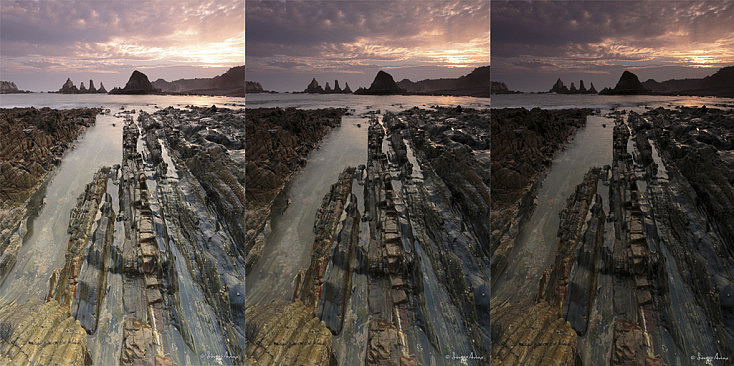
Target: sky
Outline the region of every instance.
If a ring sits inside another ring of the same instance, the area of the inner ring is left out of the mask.
[[[527,91],[548,91],[559,77],[567,87],[573,81],[578,88],[582,78],[587,89],[592,81],[597,90],[615,85],[624,70],[631,70],[642,81],[652,78],[658,81],[685,78],[700,78],[714,73],[721,67],[734,65],[734,1],[715,0],[701,1],[664,1],[660,0],[640,1],[601,0],[597,1],[520,1],[492,0],[492,81],[504,81],[511,90]]]
[[[246,36],[247,80],[260,82],[264,89],[278,91],[303,91],[314,77],[322,87],[328,81],[333,88],[336,79],[342,88],[347,82],[352,90],[369,86],[379,70],[389,72],[397,82],[405,78],[415,81],[431,78],[452,78],[467,74],[477,67],[489,65],[490,0],[343,0],[267,1],[246,0]]]
[[[87,88],[91,78],[97,88],[102,81],[108,91],[116,86],[123,87],[135,69],[145,73],[152,82],[160,77],[170,81],[181,78],[212,77],[223,73],[231,67],[244,64],[244,0],[141,0],[127,1],[105,0],[0,0],[0,80],[14,81],[20,89],[36,91],[56,91],[70,77],[77,87],[83,82]]]

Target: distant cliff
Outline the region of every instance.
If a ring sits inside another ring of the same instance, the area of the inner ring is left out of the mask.
[[[667,94],[688,95],[707,96],[734,97],[734,66],[729,66],[720,69],[714,74],[701,79],[673,79],[661,82],[650,79],[641,84],[655,94]]]
[[[491,81],[491,94],[495,95],[496,94],[521,94],[522,92],[510,90],[504,82],[495,81]]]
[[[245,91],[245,65],[231,68],[223,74],[212,78],[179,79],[171,82],[161,79],[155,80],[152,84],[153,87],[159,89],[164,93],[181,94],[197,94],[214,95],[243,96]]]
[[[405,90],[409,94],[443,95],[466,96],[489,97],[490,93],[490,66],[483,66],[475,69],[470,73],[464,76],[457,78],[433,79],[429,79],[413,82],[407,79],[404,79],[397,83],[398,87]]]
[[[108,93],[110,94],[153,94],[160,93],[160,89],[154,88],[146,75],[136,70],[131,74],[131,75],[126,85],[123,89],[115,88]]]

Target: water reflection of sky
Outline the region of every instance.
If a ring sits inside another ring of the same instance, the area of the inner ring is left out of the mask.
[[[545,109],[588,108],[608,109],[641,106],[649,106],[653,108],[662,107],[691,106],[698,107],[705,105],[711,107],[717,107],[734,108],[734,98],[701,97],[691,96],[662,96],[648,95],[624,96],[579,95],[541,94],[514,94],[510,95],[493,95],[492,108],[530,108],[539,107]]]
[[[31,94],[6,94],[0,95],[0,107],[10,108],[17,107],[47,107],[61,109],[84,107],[102,107],[113,109],[123,106],[136,106],[147,105],[151,107],[158,106],[162,108],[169,106],[184,107],[188,105],[201,106],[207,106],[216,105],[217,107],[244,108],[244,98],[238,97],[210,96],[185,96],[163,95],[110,95],[106,94],[92,95],[59,94],[51,93],[33,93]]]

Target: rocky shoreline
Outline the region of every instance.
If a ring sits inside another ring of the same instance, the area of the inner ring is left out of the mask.
[[[42,204],[45,187],[50,180],[56,167],[60,164],[65,152],[72,148],[76,139],[83,135],[87,128],[95,123],[95,117],[101,110],[87,108],[64,110],[26,108],[0,109],[0,278],[4,278],[7,273],[14,264],[17,253],[28,230],[25,223],[35,215]]]
[[[316,148],[321,140],[331,129],[340,125],[342,116],[346,111],[342,109],[297,110],[293,108],[284,109],[278,108],[261,108],[259,109],[248,109],[245,130],[248,143],[247,152],[246,181],[247,179],[245,209],[246,225],[245,251],[247,260],[247,272],[251,270],[259,259],[263,250],[265,237],[269,232],[269,223],[274,201],[288,182],[306,163],[309,153]]]
[[[538,108],[528,110],[524,109],[492,109],[492,176],[490,221],[491,225],[490,246],[492,273],[501,273],[507,265],[508,256],[512,249],[520,226],[530,215],[535,205],[534,200],[545,171],[550,167],[553,157],[575,133],[580,128],[585,125],[587,116],[593,113],[592,109],[542,110]]]
[[[731,224],[733,167],[730,156],[730,138],[734,137],[734,110],[680,107],[674,109],[659,108],[642,113],[619,111],[608,114],[614,120],[612,165],[591,169],[570,197],[561,213],[557,246],[546,254],[555,258],[540,280],[540,289],[535,299],[524,304],[492,303],[492,362],[506,363],[519,362],[535,365],[575,363],[623,365],[630,364],[689,364],[689,356],[698,354],[725,355],[732,353],[733,336],[731,314],[732,268]],[[556,334],[537,330],[534,318],[539,306],[552,309],[553,324],[566,324]],[[562,352],[548,350],[562,344],[566,345]]]
[[[9,319],[0,358],[22,363],[24,358],[57,364],[89,364],[94,360],[130,365],[136,364],[169,365],[181,363],[187,358],[210,354],[227,355],[224,364],[237,364],[245,358],[244,299],[244,222],[244,110],[190,107],[184,110],[168,108],[153,113],[139,112],[137,122],[130,116],[124,116],[122,162],[117,166],[100,168],[77,201],[71,212],[68,229],[69,240],[62,267],[56,269],[50,279],[45,304],[28,303],[52,314],[60,325],[51,332],[41,333],[48,325],[32,323],[26,331],[22,314]],[[58,116],[74,115],[71,111],[52,111],[38,123],[62,121]],[[94,345],[95,353],[102,349],[120,352],[113,355],[90,354],[87,347]],[[95,120],[91,109],[91,122],[80,117],[78,133]],[[39,355],[23,342],[35,345],[49,343]],[[39,338],[31,342],[22,336],[36,332]],[[190,310],[192,302],[198,302],[195,312]],[[2,258],[10,257],[6,248]],[[19,190],[7,190],[15,195]]]
[[[489,231],[489,110],[435,107],[431,110],[413,109],[396,114],[371,115],[368,130],[368,157],[365,165],[345,168],[324,198],[314,220],[314,239],[310,264],[299,273],[293,304],[304,304],[308,312],[333,334],[330,340],[321,344],[318,354],[331,354],[339,362],[349,360],[369,365],[394,364],[419,365],[451,352],[481,355],[480,361],[489,359],[489,318],[481,315],[489,312],[489,242],[486,235]],[[295,344],[287,354],[277,346],[280,362],[292,362],[305,351],[295,351]],[[257,351],[263,343],[255,337],[255,343],[248,347],[247,353],[257,355],[253,364],[271,352]],[[348,349],[337,352],[334,348],[341,339],[351,339]],[[257,335],[265,330],[259,322],[251,332]],[[270,309],[281,309],[285,306],[272,303]],[[354,192],[364,192],[361,199]],[[462,169],[453,168],[458,161]]]

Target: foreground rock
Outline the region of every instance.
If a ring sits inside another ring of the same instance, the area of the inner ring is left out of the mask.
[[[87,335],[78,322],[71,317],[67,308],[58,304],[55,300],[44,303],[39,300],[30,300],[26,303],[5,305],[0,307],[0,364],[7,365],[91,365],[91,360],[87,350]]]
[[[246,312],[247,324],[247,334],[246,365],[336,365],[332,351],[332,334],[326,327],[324,322],[313,316],[313,309],[305,306],[299,301],[288,303],[275,301],[268,304],[249,307]]]

